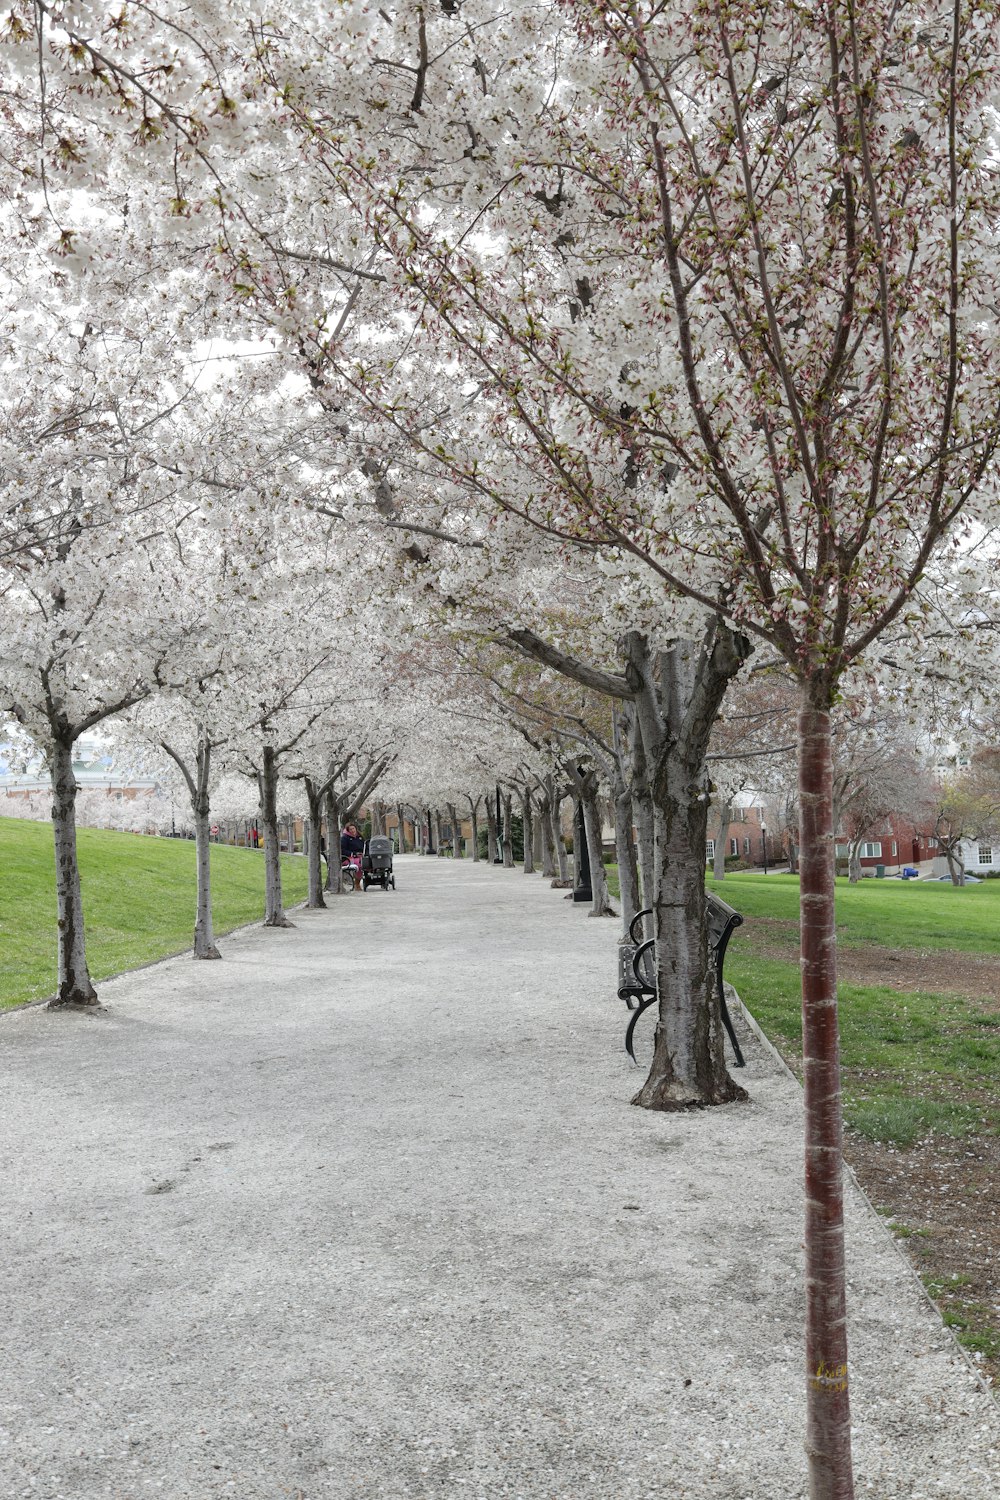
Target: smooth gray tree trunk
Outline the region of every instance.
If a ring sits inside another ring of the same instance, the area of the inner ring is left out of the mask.
[[[534,821],[532,800],[530,790],[525,789],[520,794],[522,821],[523,843],[523,873],[527,875],[535,873],[534,852]]]
[[[201,733],[198,740],[193,771],[178,751],[161,739],[161,746],[179,768],[188,790],[195,833],[196,857],[196,915],[192,956],[197,959],[211,960],[222,959],[214,939],[211,888],[211,857],[210,792],[212,745],[206,733]]]
[[[73,740],[53,739],[49,748],[53,796],[52,815],[55,849],[58,932],[58,987],[56,996],[48,1002],[51,1009],[74,1006],[95,1007],[99,1002],[89,972],[86,955],[84,921],[76,839],[75,804],[78,790],[72,763]]]
[[[192,804],[195,831],[197,875],[196,880],[196,919],[193,948],[193,957],[197,959],[213,960],[222,958],[214,939],[211,884],[211,856],[210,789],[212,745],[203,735],[198,744],[195,787]]]
[[[292,926],[283,909],[281,874],[279,827],[277,808],[278,773],[275,749],[266,744],[263,748],[261,768],[258,774],[259,802],[265,842],[265,910],[264,923],[266,927],[283,928]]]
[[[306,851],[308,870],[308,892],[306,906],[311,909],[325,908],[326,904],[323,894],[323,879],[321,845],[322,811],[322,791],[314,785],[309,777],[303,777],[303,783],[307,798]]]

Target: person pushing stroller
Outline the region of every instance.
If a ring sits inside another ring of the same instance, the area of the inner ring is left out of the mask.
[[[341,832],[341,869],[350,874],[354,891],[362,891],[362,866],[361,861],[365,842],[360,838],[356,825],[350,822]]]

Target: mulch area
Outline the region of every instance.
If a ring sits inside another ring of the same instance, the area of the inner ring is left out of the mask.
[[[971,999],[985,999],[1000,1002],[1000,958],[939,949],[898,949],[867,943],[859,946],[839,945],[837,956],[838,979],[848,983],[866,985],[881,985],[904,992],[922,991],[937,994],[960,994]],[[797,923],[780,919],[754,917],[753,951],[763,957],[784,960],[794,959],[798,952]]]
[[[936,1135],[904,1151],[849,1135],[845,1154],[871,1201],[903,1237],[902,1246],[946,1317],[968,1341],[974,1339],[984,1357],[975,1363],[1000,1392],[1000,1141],[994,1135],[956,1140]]]
[[[905,1150],[848,1133],[844,1153],[873,1204],[895,1227],[904,1249],[948,1321],[983,1354],[975,1363],[1000,1392],[1000,1139],[993,1133],[959,1139],[934,1135]],[[905,950],[866,944],[838,948],[838,978],[850,984],[883,986],[900,991],[958,995],[1000,1011],[1000,959],[946,950]],[[764,957],[789,960],[798,948],[796,923],[756,917],[754,951]],[[955,1098],[966,1103],[985,1102],[975,1086],[954,1085]]]

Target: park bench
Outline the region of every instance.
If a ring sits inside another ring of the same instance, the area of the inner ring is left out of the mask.
[[[625,1047],[635,1063],[634,1042],[635,1028],[640,1017],[657,999],[654,952],[654,939],[642,940],[642,921],[652,910],[647,908],[636,914],[630,925],[628,940],[619,943],[619,980],[618,995],[632,1012],[626,1032]],[[739,1045],[725,999],[723,972],[724,958],[731,934],[744,920],[743,916],[713,893],[706,893],[709,942],[709,963],[715,975],[722,1020],[732,1045],[737,1068],[746,1065]]]

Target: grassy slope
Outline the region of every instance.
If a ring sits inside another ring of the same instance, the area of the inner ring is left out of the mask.
[[[94,980],[185,950],[192,943],[195,890],[195,847],[191,841],[153,838],[81,828],[78,839],[89,960]],[[53,840],[50,825],[0,818],[0,1007],[52,994],[56,984],[56,919]],[[213,845],[213,912],[217,934],[262,917],[264,896],[263,856],[258,852]],[[287,857],[282,861],[286,904],[294,904],[306,894],[306,861]]]

